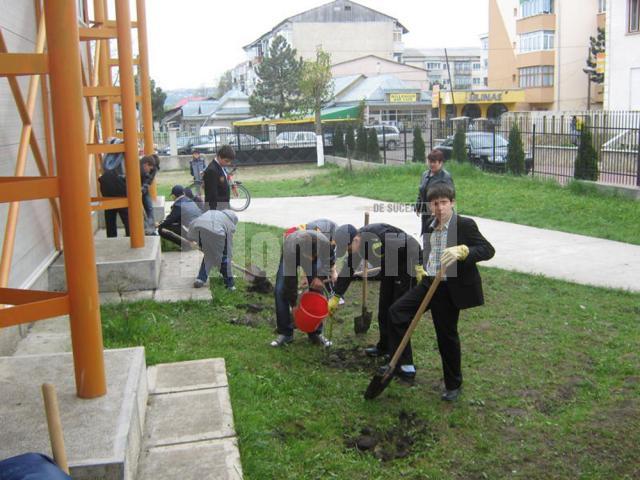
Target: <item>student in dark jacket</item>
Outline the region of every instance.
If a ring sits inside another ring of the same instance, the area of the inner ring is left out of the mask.
[[[380,285],[378,307],[379,340],[376,345],[365,349],[365,353],[369,356],[382,356],[394,353],[390,348],[390,329],[388,312],[391,305],[415,285],[414,273],[416,266],[421,264],[421,249],[417,240],[402,230],[394,226],[382,223],[372,223],[357,230],[350,225],[349,245],[347,249],[349,253],[347,260],[343,265],[334,289],[335,295],[329,302],[329,306],[332,312],[338,307],[340,299],[346,292],[354,277],[354,271],[365,258],[373,268],[380,267]],[[407,367],[401,371],[401,375],[411,379],[415,374],[415,369]]]
[[[228,176],[224,168],[232,163],[235,158],[235,153],[232,147],[228,145],[223,145],[218,151],[215,158],[212,160],[203,173],[203,180],[205,197],[205,201],[211,210],[221,210],[229,208],[230,196],[230,188]]]
[[[427,157],[427,162],[430,168],[424,172],[420,183],[418,195],[415,207],[416,214],[421,218],[421,236],[424,235],[428,227],[432,220],[432,215],[427,198],[429,188],[437,183],[442,182],[450,184],[455,189],[453,180],[449,172],[443,168],[444,160],[444,154],[439,150],[432,150]]]
[[[176,185],[172,187],[171,195],[174,200],[169,215],[158,225],[158,232],[161,237],[176,244],[187,250],[188,246],[187,242],[182,242],[166,232],[169,231],[184,238],[188,232],[190,223],[202,214],[200,208],[190,199],[184,193],[184,188],[180,185]]]
[[[203,174],[207,166],[204,158],[199,151],[194,151],[192,155],[192,159],[190,161],[190,172],[193,178],[194,183],[194,187],[196,190],[197,196],[201,194],[203,178]]]
[[[150,189],[159,168],[159,156],[154,154],[142,157],[140,161],[140,168],[142,196],[143,209],[145,214],[145,220],[144,227],[146,235],[155,235],[155,223],[153,211],[153,202],[151,196]]]
[[[124,176],[119,174],[115,169],[110,170],[106,170],[98,179],[101,195],[104,197],[127,197],[126,180]],[[117,216],[119,216],[124,226],[126,236],[129,237],[129,229],[128,208],[119,208],[115,209],[105,210],[105,219],[106,233],[108,238],[117,237]]]
[[[396,349],[438,271],[442,264],[446,266],[446,277],[439,285],[429,305],[436,333],[439,352],[441,357],[444,377],[445,389],[441,397],[444,401],[452,401],[458,398],[462,384],[460,341],[457,326],[460,310],[482,305],[484,301],[481,279],[476,262],[492,259],[495,253],[493,246],[485,239],[472,219],[457,215],[453,209],[455,205],[455,190],[446,183],[438,183],[429,189],[428,198],[434,218],[427,229],[424,256],[426,268],[418,271],[418,285],[395,302],[388,311],[391,322],[391,338],[392,352]],[[413,361],[411,348],[408,344],[399,362],[402,365],[413,365]]]

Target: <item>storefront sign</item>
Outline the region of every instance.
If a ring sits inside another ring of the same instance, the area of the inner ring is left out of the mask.
[[[439,108],[440,96],[440,86],[437,84],[432,87],[432,108]]]
[[[596,73],[600,74],[604,74],[605,72],[605,66],[606,54],[603,52],[596,54]]]
[[[418,101],[418,93],[390,93],[389,96],[389,103],[412,103]]]
[[[489,103],[502,102],[503,94],[502,92],[487,92],[477,93],[473,92],[467,94],[466,103]]]

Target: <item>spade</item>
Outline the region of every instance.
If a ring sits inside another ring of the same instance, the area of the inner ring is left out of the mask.
[[[443,276],[447,265],[443,265],[435,277],[412,320],[393,356],[390,362],[382,373],[376,373],[370,382],[364,394],[364,398],[368,400],[378,397],[386,388],[392,379],[395,368],[420,319],[426,310]]]
[[[362,308],[361,315],[354,318],[354,330],[356,335],[364,334],[369,330],[372,319],[372,313],[367,310],[368,280],[368,266],[367,249],[365,249],[364,265],[363,269],[362,282],[363,287],[362,296]],[[369,223],[369,212],[365,212],[365,216],[364,223],[366,227]]]

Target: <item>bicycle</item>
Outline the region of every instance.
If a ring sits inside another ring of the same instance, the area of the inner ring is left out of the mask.
[[[227,172],[229,184],[231,191],[229,208],[234,211],[240,212],[246,210],[250,204],[251,198],[250,192],[241,182],[234,179],[233,176],[238,167],[235,167]],[[193,182],[187,187],[195,191],[198,190],[196,182]]]

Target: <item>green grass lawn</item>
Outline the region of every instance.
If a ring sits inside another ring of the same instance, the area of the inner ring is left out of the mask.
[[[577,185],[562,187],[555,182],[486,173],[471,166],[448,162],[446,167],[452,174],[456,185],[458,210],[463,214],[626,242],[640,245],[640,203],[629,199],[598,193],[594,189]],[[249,180],[245,183],[253,197],[268,197],[333,194],[338,195],[354,195],[394,202],[415,202],[419,183],[424,167],[419,165],[389,167],[351,173],[335,167],[325,167],[327,174],[307,178],[297,178],[278,181]]]
[[[377,364],[363,355],[362,347],[377,341],[375,326],[363,339],[353,335],[353,317],[360,313],[361,284],[354,281],[334,321],[331,335],[336,344],[328,352],[309,344],[299,332],[293,344],[281,350],[267,346],[274,335],[273,296],[247,293],[241,279],[236,292],[225,292],[220,279],[213,279],[214,302],[181,302],[169,304],[147,302],[102,306],[105,344],[110,348],[144,345],[148,364],[216,357],[225,357],[245,479],[426,479],[565,478],[569,479],[638,478],[640,445],[640,295],[590,287],[494,269],[483,268],[486,306],[462,312],[460,326],[463,352],[464,394],[454,406],[439,401],[441,368],[430,317],[426,316],[414,335],[414,351],[418,375],[414,387],[394,381],[378,399],[365,402],[363,395]],[[278,229],[245,223],[234,239],[238,264],[250,256],[273,275],[279,255],[277,247]],[[375,452],[359,452],[352,441],[364,431],[382,440]],[[261,231],[274,234],[266,247],[254,239]],[[376,312],[377,284],[372,282],[369,309]],[[264,310],[250,314],[247,303]],[[389,452],[402,458],[382,460]]]

